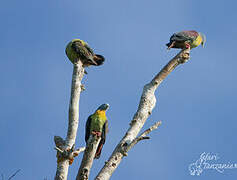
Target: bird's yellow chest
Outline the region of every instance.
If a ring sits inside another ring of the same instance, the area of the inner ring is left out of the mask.
[[[202,38],[199,34],[198,37],[192,42],[191,47],[192,48],[196,47],[200,45],[202,41]]]
[[[102,131],[104,123],[105,123],[107,119],[106,116],[105,111],[97,110],[97,112],[92,116],[91,129],[91,130],[96,131]]]

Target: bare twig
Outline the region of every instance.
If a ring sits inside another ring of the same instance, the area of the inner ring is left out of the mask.
[[[136,141],[137,141],[137,142],[141,140],[147,136],[150,132],[156,129],[161,125],[161,121],[159,121],[157,122],[146,130],[138,137],[133,140]]]
[[[61,138],[57,136],[56,139],[60,141],[55,141],[56,146],[61,150],[64,152],[68,152],[68,151],[72,152],[74,151],[72,147],[75,143],[75,142],[77,131],[79,120],[79,104],[80,94],[82,90],[82,88],[81,81],[84,75],[84,70],[83,65],[81,61],[79,61],[75,64],[74,65],[72,79],[71,92],[71,96],[69,108],[69,116],[68,127],[67,136],[65,141]],[[57,150],[57,157],[62,157],[63,157],[63,158],[59,160],[59,158],[58,158],[57,169],[55,177],[55,180],[65,180],[67,179],[69,163],[72,162],[70,158],[65,158],[63,156],[58,156],[61,152]]]
[[[127,145],[125,144],[124,152],[121,152],[126,155],[127,155],[127,152],[135,145],[140,141],[143,140],[150,139],[150,138],[146,136],[152,131],[156,129],[161,125],[161,121],[159,121],[157,122],[149,128],[143,132],[140,136],[136,137],[131,143]]]
[[[56,146],[57,147],[53,148],[61,153],[65,152]]]
[[[83,147],[79,148],[73,152],[79,154],[80,153],[84,151],[85,151],[86,147]]]
[[[17,173],[21,171],[21,169],[18,169],[15,173],[8,178],[8,180],[12,179],[15,175],[16,176]]]
[[[130,128],[128,130],[125,135],[116,147],[113,152],[109,159],[99,173],[95,179],[98,180],[106,180],[110,179],[111,176],[115,169],[117,168],[121,161],[123,157],[127,155],[124,151],[129,144],[132,143],[137,136],[147,119],[151,114],[152,111],[155,106],[156,102],[155,92],[158,87],[161,83],[168,75],[170,73],[180,64],[184,63],[189,59],[189,55],[190,49],[184,49],[179,53],[170,61],[169,60],[168,64],[151,80],[152,81],[144,86],[138,109],[133,118],[133,119],[130,124]]]
[[[88,180],[90,172],[96,152],[98,145],[100,141],[101,137],[97,137],[96,135],[90,135],[90,137],[88,141],[86,149],[84,153],[82,161],[77,175],[76,180]]]

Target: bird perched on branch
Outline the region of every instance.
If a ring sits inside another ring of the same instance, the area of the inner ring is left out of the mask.
[[[193,30],[189,31],[183,31],[176,33],[173,34],[170,38],[170,42],[165,45],[168,46],[168,49],[173,48],[177,48],[181,49],[188,48],[186,49],[190,48],[191,49],[196,47],[200,45],[201,44],[204,48],[205,41],[206,43],[206,39],[205,35],[199,32],[197,32]]]
[[[80,60],[83,64],[84,67],[87,67],[91,65],[98,66],[102,65],[105,59],[102,55],[94,54],[93,50],[91,49],[87,43],[82,40],[78,39],[73,39],[72,41],[67,44],[65,52],[70,61],[74,64],[78,62]]]
[[[108,131],[108,123],[106,115],[106,111],[109,107],[109,105],[107,104],[101,104],[103,105],[99,106],[95,113],[89,116],[86,123],[86,127],[85,140],[87,144],[89,138],[91,134],[94,135],[98,136],[96,137],[101,137],[101,139],[97,148],[96,153],[94,158],[99,159],[103,145],[104,145],[106,139],[106,135]]]

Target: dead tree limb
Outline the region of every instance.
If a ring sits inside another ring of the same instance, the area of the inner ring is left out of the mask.
[[[79,120],[79,104],[80,94],[83,89],[82,86],[81,82],[84,75],[84,70],[83,65],[81,61],[78,61],[78,62],[74,64],[73,71],[72,79],[71,92],[71,96],[69,108],[68,128],[66,140],[58,136],[55,136],[54,139],[56,146],[59,150],[57,150],[57,169],[55,177],[55,180],[65,180],[67,179],[69,164],[72,163],[75,154],[74,145],[75,143],[78,126]],[[62,152],[60,152],[61,149]]]
[[[109,180],[112,174],[118,166],[123,158],[123,157],[127,155],[127,151],[132,147],[136,144],[136,138],[141,129],[149,116],[150,116],[152,111],[155,106],[156,102],[155,92],[158,87],[161,83],[168,75],[170,73],[179,65],[184,63],[189,60],[189,55],[190,49],[184,49],[179,53],[171,60],[168,63],[149,83],[144,86],[138,109],[130,123],[130,127],[123,138],[122,139],[116,147],[113,152],[109,159],[105,164],[95,179],[98,180]],[[130,145],[133,143],[134,145]],[[135,139],[135,144],[134,142]]]
[[[96,152],[98,145],[101,139],[101,137],[97,137],[96,135],[90,135],[90,137],[88,141],[86,149],[84,153],[82,161],[77,175],[76,180],[88,180],[90,172]]]

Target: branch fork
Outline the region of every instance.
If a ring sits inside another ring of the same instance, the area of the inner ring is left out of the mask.
[[[130,149],[139,142],[143,140],[147,140],[151,138],[147,136],[150,132],[156,129],[161,125],[161,121],[160,121],[158,122],[157,122],[146,130],[140,135],[134,139],[131,143],[127,142],[126,142],[121,146],[121,150],[120,152],[125,156],[129,155],[127,154]]]
[[[57,136],[55,136],[54,139],[56,147],[53,149],[57,150],[57,156],[56,154],[57,159],[57,163],[59,163],[65,160],[68,160],[69,161],[69,165],[71,165],[73,162],[75,157],[79,155],[79,153],[83,152],[85,149],[85,147],[80,148],[76,149],[75,148],[75,144],[70,148],[65,149],[65,142],[61,137]]]
[[[130,123],[130,127],[122,139],[116,147],[113,152],[109,159],[101,170],[98,174],[95,179],[98,180],[108,180],[111,176],[120,163],[124,156],[127,156],[127,152],[137,143],[142,140],[149,139],[147,136],[151,131],[158,128],[161,124],[161,122],[156,122],[155,124],[145,131],[138,137],[138,134],[144,125],[149,116],[151,115],[152,111],[156,104],[155,92],[158,87],[169,74],[179,65],[184,63],[188,61],[190,57],[190,48],[186,48],[188,49],[183,49],[172,59],[165,65],[162,69],[149,83],[144,86],[139,105],[137,111],[134,116]]]

